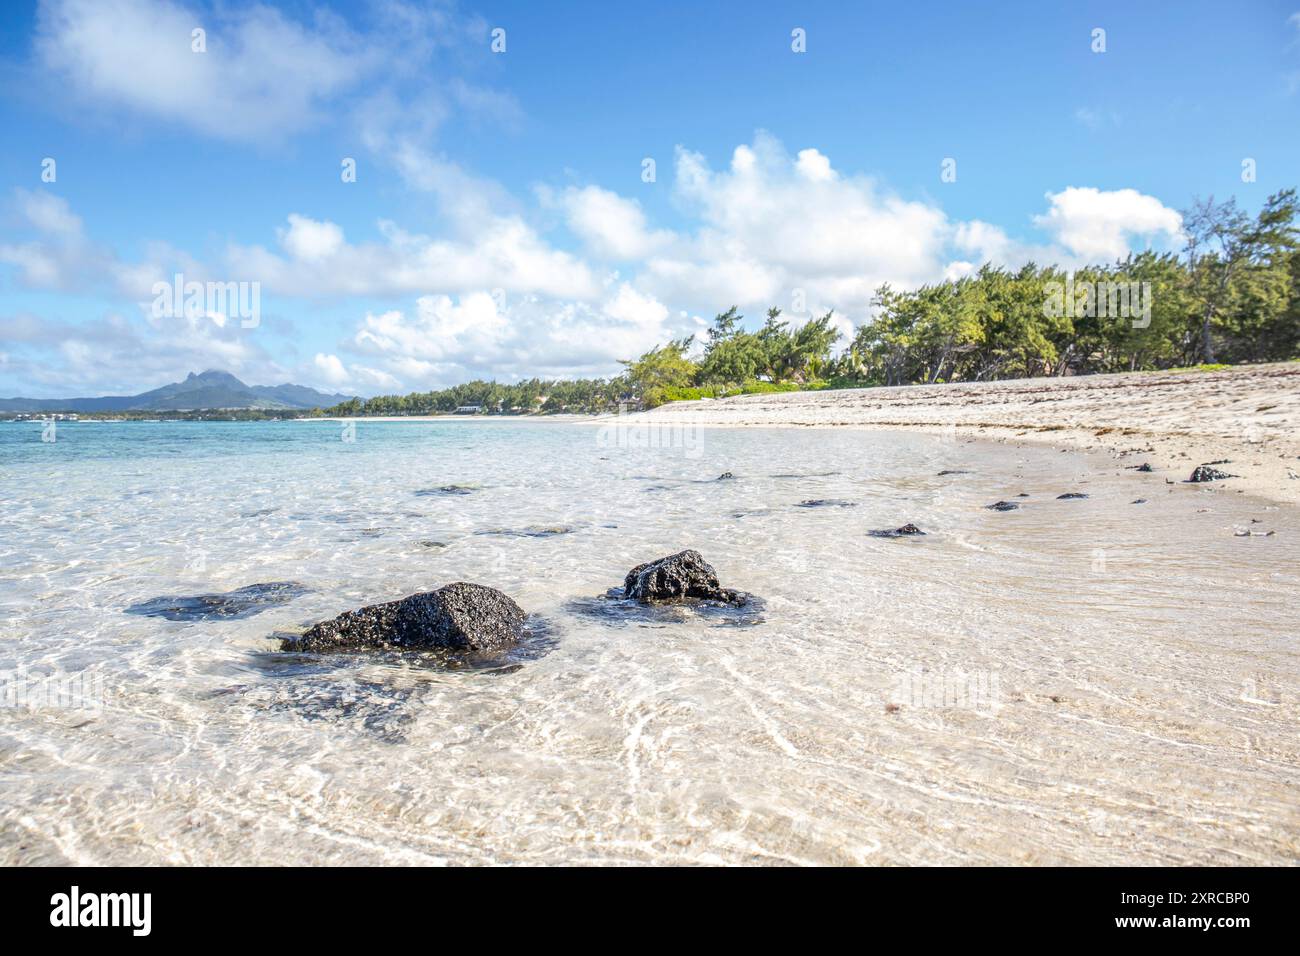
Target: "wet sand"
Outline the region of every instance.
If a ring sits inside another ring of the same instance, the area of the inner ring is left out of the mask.
[[[1191,371],[1123,374],[737,396],[728,399],[673,403],[633,417],[637,421],[677,425],[776,426],[891,428],[944,432],[1012,443],[1045,442],[1064,448],[1110,453],[1123,467],[1149,462],[1156,473],[1173,482],[1186,481],[1195,465],[1228,459],[1220,468],[1238,477],[1215,486],[1293,504],[1300,502],[1300,362],[1239,366],[1216,372]]]

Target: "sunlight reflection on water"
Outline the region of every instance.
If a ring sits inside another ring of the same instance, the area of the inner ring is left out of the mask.
[[[357,423],[354,442],[341,441],[338,423],[68,424],[46,445],[36,425],[0,425],[6,507],[0,519],[1,671],[40,674],[93,670],[105,677],[103,710],[0,708],[0,862],[459,862],[480,861],[843,862],[1279,862],[1295,860],[1297,557],[1295,513],[1218,488],[1172,487],[1106,459],[889,432],[797,429],[700,430],[695,447],[630,448],[600,441],[597,427],[538,422]],[[504,668],[445,670],[402,659],[315,660],[276,653],[272,633],[455,580],[498,586],[548,623],[553,644]],[[688,547],[700,549],[726,584],[763,597],[762,624],[728,627],[699,614],[612,624],[580,609],[640,562]],[[124,612],[159,596],[218,594],[267,582],[298,582],[305,591],[246,616],[187,622]],[[913,522],[927,535],[887,541],[865,533]],[[1254,519],[1274,537],[1233,537]],[[1022,504],[1014,513],[984,510],[1000,498]]]

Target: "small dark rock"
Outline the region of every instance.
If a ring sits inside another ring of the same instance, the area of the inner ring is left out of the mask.
[[[1150,463],[1144,463],[1138,466],[1133,466],[1132,470],[1144,473],[1150,473],[1154,471],[1154,469]]]
[[[948,470],[943,470],[937,473],[937,476],[961,475],[970,474],[970,471],[957,469],[946,469]]]
[[[636,566],[625,576],[623,596],[644,603],[690,599],[717,601],[733,604],[744,604],[749,596],[735,590],[721,587],[715,570],[706,562],[698,551],[689,549],[675,554]]]
[[[1003,500],[1000,500],[992,504],[985,506],[985,509],[1003,512],[1007,511],[1018,510],[1020,506],[1016,503]]]
[[[155,598],[126,608],[126,613],[163,618],[176,621],[196,621],[246,618],[278,605],[284,604],[307,592],[308,588],[294,582],[273,582],[250,585],[230,592],[187,596],[171,596]]]
[[[457,496],[468,495],[474,492],[476,489],[467,486],[455,485],[442,486],[442,487],[418,490],[413,493],[417,496]]]
[[[1090,496],[1086,493],[1074,492],[1058,495],[1056,500],[1067,500],[1086,499]]]
[[[477,536],[497,536],[543,538],[556,536],[571,533],[572,529],[566,526],[531,526],[526,528],[516,529],[493,529],[474,532]]]
[[[500,652],[514,645],[522,637],[525,614],[511,598],[493,588],[465,582],[455,582],[433,591],[414,594],[400,600],[365,607],[316,624],[300,636],[283,638],[281,650],[309,652],[368,649],[421,649],[444,648],[488,654]]]
[[[919,536],[927,534],[913,524],[909,523],[895,529],[872,530],[867,532],[868,536],[884,538],[894,538],[908,536]]]
[[[1224,462],[1213,462],[1215,463],[1204,464],[1196,467],[1189,478],[1187,483],[1198,483],[1222,480],[1239,476],[1232,475],[1219,470],[1210,466]]]
[[[1140,504],[1147,503],[1147,499],[1140,498],[1135,500],[1130,504]]]
[[[721,474],[716,480],[734,480],[735,478],[734,474],[728,471]]]
[[[808,499],[798,503],[797,507],[806,508],[829,507],[856,507],[856,503],[839,499]]]
[[[764,623],[765,605],[761,598],[747,594],[743,603],[730,603],[718,600],[687,599],[644,603],[625,597],[623,587],[615,587],[603,595],[592,598],[574,598],[564,606],[568,612],[614,627],[661,628],[693,621],[701,622],[713,627],[747,627]]]

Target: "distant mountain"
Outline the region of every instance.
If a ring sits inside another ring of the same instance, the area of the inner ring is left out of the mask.
[[[105,412],[128,411],[181,411],[219,409],[306,409],[332,406],[353,396],[328,394],[309,387],[287,383],[275,386],[250,386],[228,373],[209,369],[201,373],[190,373],[184,381],[170,384],[135,396],[113,396],[61,399],[34,399],[22,398],[0,399],[0,412]]]

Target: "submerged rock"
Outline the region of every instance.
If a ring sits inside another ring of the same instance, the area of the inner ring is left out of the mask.
[[[713,627],[746,627],[764,623],[765,604],[760,597],[746,594],[743,603],[730,603],[718,600],[702,600],[690,599],[644,603],[624,596],[623,588],[617,587],[600,596],[571,599],[565,606],[570,613],[614,627],[662,628],[694,621],[701,622]]]
[[[1062,494],[1057,496],[1057,500],[1069,500],[1086,499],[1090,496],[1086,493],[1074,492]]]
[[[988,510],[992,510],[1001,512],[1018,510],[1020,506],[1016,503],[1003,500],[1000,500],[984,507]]]
[[[295,582],[271,582],[251,585],[228,592],[185,596],[163,596],[129,606],[125,613],[156,617],[179,621],[194,621],[245,618],[290,601],[310,590]]]
[[[1203,464],[1195,468],[1188,479],[1188,483],[1200,483],[1226,479],[1236,477],[1235,475],[1229,474],[1212,467],[1213,464],[1223,463],[1221,462],[1215,462],[1215,463]]]
[[[423,489],[413,492],[417,496],[454,496],[469,495],[477,489],[469,486],[455,485],[449,485],[436,488]]]
[[[806,508],[829,507],[855,507],[856,503],[840,499],[808,499],[798,503],[797,507]]]
[[[636,566],[626,575],[623,588],[623,597],[646,603],[690,599],[722,602],[732,604],[744,604],[751,596],[735,590],[721,587],[715,570],[706,562],[698,551],[689,549],[675,554]]]
[[[914,536],[925,535],[926,533],[913,524],[909,523],[895,529],[873,530],[867,532],[868,536],[884,538],[894,538],[908,536]]]
[[[946,469],[937,473],[937,476],[963,475],[972,473],[970,471],[958,469]]]
[[[299,636],[282,638],[282,650],[306,652],[366,649],[423,649],[442,648],[494,655],[511,647],[523,636],[525,613],[511,598],[492,588],[467,582],[455,582],[433,591],[414,594],[402,599],[346,612],[331,620],[318,623]]]
[[[516,529],[493,529],[474,532],[477,536],[499,536],[540,538],[551,537],[571,533],[572,529],[566,526],[531,526],[526,528]]]

